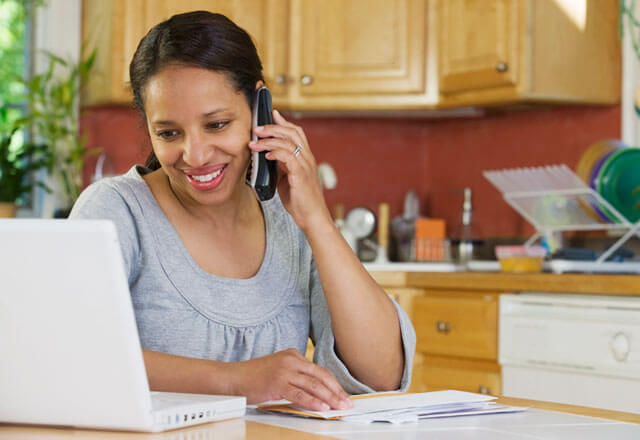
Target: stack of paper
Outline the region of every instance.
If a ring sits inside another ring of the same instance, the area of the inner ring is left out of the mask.
[[[369,423],[374,422],[402,423],[413,422],[421,419],[470,415],[502,413],[523,411],[527,408],[500,405],[494,402],[495,397],[479,394],[451,390],[422,393],[392,394],[376,394],[353,396],[354,408],[346,410],[312,411],[291,404],[260,405],[259,410],[302,416],[326,419],[340,419],[346,421]]]

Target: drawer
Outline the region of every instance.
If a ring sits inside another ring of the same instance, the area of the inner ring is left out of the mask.
[[[387,294],[394,299],[403,310],[411,317],[412,312],[412,308],[413,300],[416,296],[423,296],[426,290],[418,288],[396,287],[385,287],[384,289]]]
[[[501,378],[499,365],[488,361],[472,361],[449,358],[426,356],[422,361],[414,365],[410,392],[422,392],[452,389],[477,393],[501,395]]]
[[[470,293],[464,293],[453,291],[429,291],[423,296],[414,297],[412,307],[412,320],[417,336],[417,351],[427,354],[475,358],[495,361],[497,357],[497,328],[498,294]]]

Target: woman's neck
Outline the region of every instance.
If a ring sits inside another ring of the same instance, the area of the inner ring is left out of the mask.
[[[213,205],[204,205],[197,202],[173,186],[166,173],[160,169],[148,175],[147,182],[165,188],[160,192],[164,193],[165,201],[178,208],[182,211],[181,216],[188,216],[194,221],[208,224],[220,230],[229,230],[235,227],[255,221],[256,215],[262,215],[258,200],[249,186],[245,185],[238,185],[228,199],[221,203]],[[157,199],[159,194],[155,194]]]

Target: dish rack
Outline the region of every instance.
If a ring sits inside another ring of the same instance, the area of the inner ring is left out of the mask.
[[[615,230],[624,231],[621,237],[609,247],[594,261],[552,260],[548,265],[553,272],[615,272],[640,273],[640,262],[606,262],[613,253],[632,237],[636,236],[640,237],[640,221],[632,223],[596,191],[589,186],[565,165],[551,165],[551,166],[484,171],[482,175],[501,192],[505,201],[536,229],[536,233],[525,242],[524,246],[530,246],[542,237],[551,236],[554,232],[602,230]],[[604,207],[616,218],[616,223],[611,223],[601,219],[591,207]]]

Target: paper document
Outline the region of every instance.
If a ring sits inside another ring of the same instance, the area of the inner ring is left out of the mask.
[[[497,397],[452,390],[421,393],[386,394],[375,394],[352,396],[354,408],[346,410],[313,411],[291,404],[267,404],[258,406],[259,410],[292,415],[328,419],[339,419],[350,421],[368,423],[373,422],[406,423],[428,418],[500,413],[522,411],[526,408],[500,405],[492,402]]]

